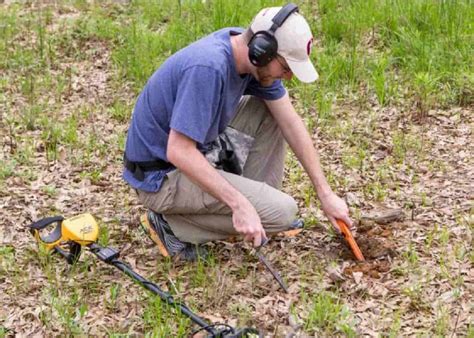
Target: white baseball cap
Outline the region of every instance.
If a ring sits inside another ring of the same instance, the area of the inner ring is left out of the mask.
[[[304,17],[297,12],[293,12],[283,23],[282,26],[278,27],[274,35],[278,43],[278,49],[277,53],[285,59],[294,75],[301,81],[307,83],[317,80],[319,76],[309,57],[312,48],[313,38],[310,27]],[[254,19],[250,27],[253,33],[269,30],[273,23],[272,20],[282,7],[266,8],[261,10]]]

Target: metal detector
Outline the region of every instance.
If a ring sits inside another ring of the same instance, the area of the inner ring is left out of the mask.
[[[192,336],[202,331],[207,331],[207,337],[223,338],[252,337],[260,337],[264,336],[256,328],[234,328],[230,325],[217,323],[215,324],[210,324],[194,313],[184,304],[173,299],[172,295],[160,289],[158,285],[147,280],[139,274],[134,271],[129,265],[119,260],[119,251],[109,247],[103,247],[97,244],[99,229],[97,222],[91,214],[88,213],[65,219],[61,216],[48,217],[35,222],[28,226],[31,232],[39,243],[43,243],[48,250],[58,253],[66,259],[69,264],[74,264],[79,259],[81,252],[83,246],[87,248],[100,260],[105,263],[113,266],[123,272],[148,290],[157,295],[168,304],[179,310],[183,314],[191,319],[200,328],[191,333]],[[39,232],[43,230],[54,223],[58,224],[50,233],[45,235]]]

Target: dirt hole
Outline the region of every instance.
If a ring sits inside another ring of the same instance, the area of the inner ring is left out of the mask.
[[[358,262],[344,269],[344,275],[351,275],[355,272],[361,272],[373,278],[380,278],[382,273],[388,272],[391,266],[391,262],[390,258],[396,256],[396,242],[394,239],[393,234],[394,224],[383,225],[373,224],[367,226],[359,226],[355,238],[366,260],[365,262]],[[346,245],[342,255],[343,259],[351,260],[355,259],[353,254]]]

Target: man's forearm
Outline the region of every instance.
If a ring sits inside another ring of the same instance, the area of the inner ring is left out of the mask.
[[[316,190],[319,197],[321,197],[332,191],[326,179],[321,167],[319,155],[317,150],[314,146],[308,133],[301,119],[297,117],[291,127],[283,130],[284,137],[309,176]]]
[[[191,180],[203,190],[230,207],[234,212],[238,210],[241,204],[248,200],[234,187],[212,167],[206,159],[196,148],[195,144],[190,140],[183,139],[183,136],[172,131],[170,138],[170,142],[178,142],[174,147],[168,147],[168,159]]]

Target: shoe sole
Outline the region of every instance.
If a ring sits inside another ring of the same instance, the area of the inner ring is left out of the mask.
[[[284,237],[291,238],[295,237],[303,231],[303,230],[301,227],[300,229],[296,229],[279,232],[275,235],[277,236],[281,236]]]
[[[148,219],[148,217],[146,213],[140,217],[140,223],[141,227],[145,230],[150,239],[158,246],[158,249],[161,255],[165,257],[170,257],[170,255],[158,234],[155,231],[152,227]]]

